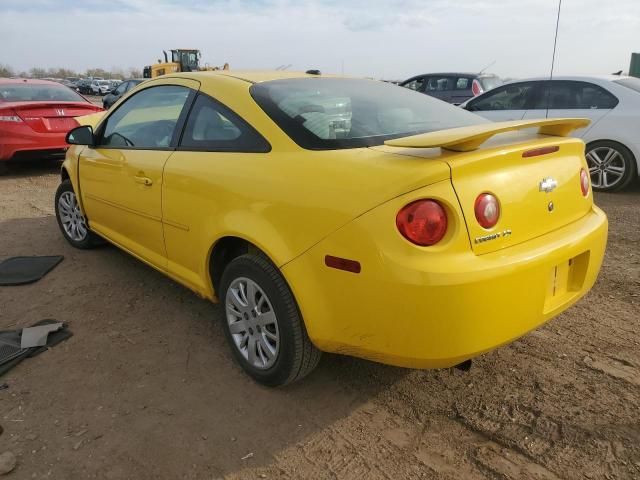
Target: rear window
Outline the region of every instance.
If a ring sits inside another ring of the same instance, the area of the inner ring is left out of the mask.
[[[640,79],[638,78],[623,78],[625,79],[615,80],[613,82],[621,85],[640,93]]]
[[[251,87],[251,95],[261,107],[280,127],[294,141],[303,148],[315,150],[326,150],[380,145],[389,139],[451,128],[487,123],[487,121],[476,115],[431,97],[389,83],[359,79],[323,78],[300,78],[271,81],[256,84]]]
[[[72,90],[61,85],[31,84],[0,84],[0,101],[12,102],[31,101],[74,101],[87,102],[84,98]]]
[[[480,82],[482,87],[485,92],[503,84],[502,80],[498,77],[494,76],[489,76],[491,77],[478,77],[479,82]]]

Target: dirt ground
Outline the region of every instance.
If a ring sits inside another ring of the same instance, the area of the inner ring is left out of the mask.
[[[326,354],[317,370],[302,382],[283,389],[266,389],[255,384],[233,363],[222,333],[220,308],[196,297],[189,291],[112,246],[92,251],[75,251],[61,238],[53,215],[52,197],[58,182],[57,167],[41,163],[14,167],[10,176],[0,177],[0,256],[63,254],[66,260],[40,282],[28,286],[0,288],[0,329],[26,326],[46,317],[68,322],[74,336],[63,344],[24,362],[2,378],[10,387],[0,392],[0,451],[15,452],[19,461],[10,478],[98,479],[252,479],[256,478],[363,479],[640,479],[640,186],[621,194],[596,196],[597,203],[606,210],[610,220],[609,246],[602,273],[593,291],[576,306],[538,330],[511,345],[477,359],[468,374],[457,370],[412,371]]]

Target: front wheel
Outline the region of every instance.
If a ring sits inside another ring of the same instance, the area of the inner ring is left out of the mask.
[[[60,184],[56,192],[55,199],[55,212],[57,221],[60,229],[65,239],[73,246],[80,249],[87,249],[95,247],[103,242],[100,237],[90,231],[87,225],[86,220],[79,206],[71,181],[67,179]]]
[[[255,381],[268,386],[278,386],[287,384],[303,378],[317,366],[321,353],[311,342],[308,336],[296,302],[291,291],[277,268],[262,256],[246,254],[232,260],[223,272],[220,291],[225,313],[224,330],[235,360]]]
[[[599,191],[611,192],[620,190],[626,187],[636,176],[636,163],[632,153],[623,145],[616,142],[608,141],[598,141],[589,144],[587,147],[586,156],[592,185],[594,190]]]

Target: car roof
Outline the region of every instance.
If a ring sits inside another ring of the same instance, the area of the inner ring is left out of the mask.
[[[203,77],[218,76],[226,76],[252,83],[257,83],[275,80],[302,78],[315,78],[330,77],[335,78],[335,75],[330,75],[320,74],[318,75],[295,71],[282,71],[276,70],[272,71],[246,70],[231,71],[227,70],[215,70],[217,71],[184,72],[177,74],[178,76],[196,79]]]
[[[0,78],[0,84],[22,84],[45,85],[60,85],[60,83],[56,81],[45,80],[37,79],[11,78]]]
[[[583,81],[612,81],[624,79],[630,77],[626,75],[556,75],[558,76],[553,76],[553,80]],[[536,77],[517,79],[510,80],[510,81],[506,83],[512,83],[530,81],[542,81],[549,80],[549,76],[545,76],[541,77]]]
[[[481,78],[484,77],[498,77],[498,75],[491,73],[455,72],[430,72],[428,73],[424,73],[412,76],[414,77],[410,77],[412,78],[424,76],[465,76]]]

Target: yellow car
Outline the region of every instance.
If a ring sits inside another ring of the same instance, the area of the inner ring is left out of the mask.
[[[149,80],[122,98],[109,111],[87,117],[68,135],[69,149],[54,204],[63,236],[75,247],[88,248],[105,239],[208,299],[223,303],[225,332],[235,359],[258,383],[280,386],[303,377],[317,365],[321,351],[351,355],[399,366],[418,368],[451,367],[518,338],[571,306],[592,287],[601,265],[607,238],[607,217],[594,205],[582,141],[568,136],[589,122],[578,118],[491,123],[471,113],[408,89],[377,81],[326,76],[316,72],[221,72],[178,73]]]

